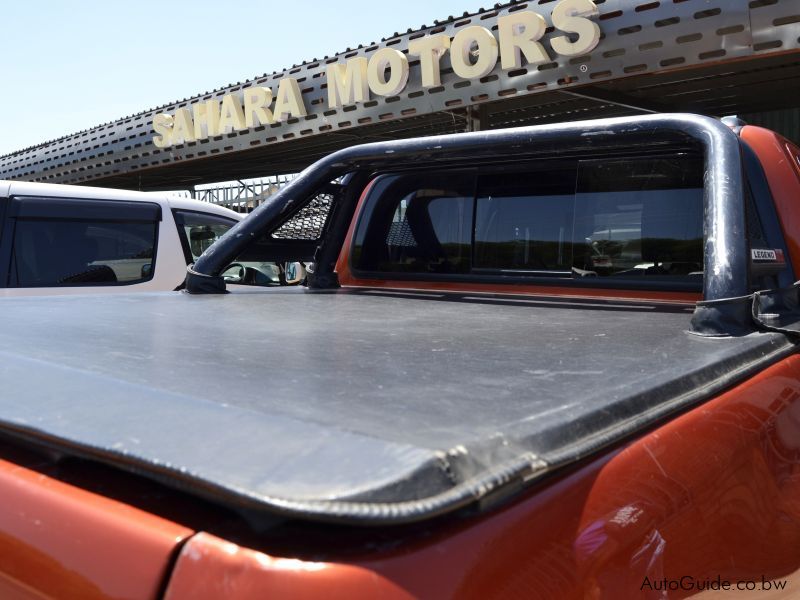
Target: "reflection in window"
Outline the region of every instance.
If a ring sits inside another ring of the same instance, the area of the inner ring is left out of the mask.
[[[91,222],[39,219],[19,219],[16,223],[13,246],[11,281],[20,287],[53,286],[64,286],[90,284],[112,285],[116,283],[133,283],[150,279],[152,275],[154,250],[157,230],[156,223],[100,222]]]
[[[571,247],[575,173],[574,169],[554,170],[535,173],[507,173],[485,176],[479,180],[475,231],[475,267],[481,269],[527,271],[533,273],[544,271],[559,271],[569,273],[572,261]]]
[[[599,161],[585,162],[580,164],[576,202],[574,267],[603,276],[628,277],[657,276],[700,277],[703,269],[703,202],[702,163],[697,159],[677,157],[666,159],[650,159],[634,161]]]

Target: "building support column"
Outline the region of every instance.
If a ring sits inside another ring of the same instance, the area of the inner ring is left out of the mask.
[[[485,106],[480,105],[478,106],[470,106],[466,108],[466,131],[469,132],[480,131],[488,129],[487,111]]]

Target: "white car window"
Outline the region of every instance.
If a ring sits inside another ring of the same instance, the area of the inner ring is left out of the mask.
[[[16,287],[22,287],[131,284],[146,281],[152,277],[154,251],[157,235],[157,223],[88,221],[49,219],[19,219],[16,224],[13,245],[11,281]]]

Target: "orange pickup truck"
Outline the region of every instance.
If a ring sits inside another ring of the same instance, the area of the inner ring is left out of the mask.
[[[789,598],[800,594],[800,306],[795,270],[800,263],[800,149],[771,131],[692,115],[655,115],[376,143],[342,150],[314,164],[205,251],[188,270],[185,292],[2,299],[0,345],[0,598],[163,598],[168,600],[232,598],[683,598],[710,591]],[[256,261],[310,263],[305,285],[227,289],[224,272]]]

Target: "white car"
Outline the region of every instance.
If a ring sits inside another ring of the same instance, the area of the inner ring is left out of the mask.
[[[244,216],[228,209],[200,201],[158,194],[99,188],[9,181],[0,181],[0,296],[175,290],[183,284],[187,264],[193,262],[206,248]],[[266,279],[277,281],[278,268],[271,265]],[[234,273],[227,277],[235,283],[238,276]]]

